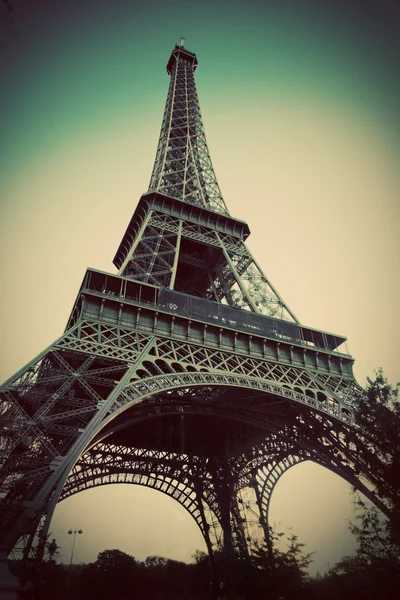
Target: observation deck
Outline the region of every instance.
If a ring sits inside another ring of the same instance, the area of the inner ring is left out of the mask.
[[[217,346],[228,351],[270,359],[280,363],[285,362],[315,370],[353,378],[352,367],[354,360],[347,352],[345,337],[271,317],[258,314],[165,288],[158,287],[89,268],[86,273],[66,328],[75,325],[81,318],[149,332],[170,338],[184,339],[197,344]]]
[[[245,241],[251,233],[247,223],[239,219],[214,211],[207,207],[194,204],[156,192],[148,192],[142,195],[136,207],[113,260],[113,264],[120,269],[128,255],[130,250],[138,235],[148,213],[152,210],[161,211],[165,214],[178,218],[190,223],[209,228],[219,233],[224,233]]]
[[[175,45],[175,47],[171,54],[171,55],[167,64],[166,69],[169,75],[171,74],[174,65],[177,60],[182,59],[192,64],[194,71],[198,65],[198,61],[195,53],[189,51],[183,46]]]

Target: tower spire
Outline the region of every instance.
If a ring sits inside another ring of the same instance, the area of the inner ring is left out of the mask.
[[[228,214],[214,171],[206,141],[194,76],[198,63],[196,55],[184,48],[184,37],[172,52],[167,65],[167,71],[170,76],[170,83],[154,166],[148,191],[156,191],[192,204],[206,207],[216,212]]]

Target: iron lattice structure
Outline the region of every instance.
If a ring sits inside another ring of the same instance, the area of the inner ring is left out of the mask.
[[[42,552],[51,516],[57,501],[94,486],[123,482],[149,486],[175,498],[192,515],[201,530],[211,557],[217,549],[239,559],[248,556],[257,541],[268,540],[268,514],[271,495],[278,479],[289,467],[309,459],[340,475],[384,509],[368,483],[376,485],[376,475],[366,470],[351,410],[355,396],[361,392],[352,373],[353,358],[342,349],[345,338],[302,326],[254,260],[245,243],[250,232],[247,223],[229,216],[213,170],[205,138],[194,78],[197,57],[182,46],[175,46],[167,66],[170,84],[149,191],[141,197],[114,259],[119,274],[115,275],[88,268],[64,334],[1,387],[1,550],[7,554],[24,539],[26,555],[41,522],[38,555]]]

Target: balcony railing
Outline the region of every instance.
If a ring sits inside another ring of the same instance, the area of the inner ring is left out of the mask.
[[[280,319],[262,315],[242,309],[238,309],[227,305],[165,288],[159,288],[150,284],[140,282],[88,268],[80,292],[92,292],[102,295],[110,296],[140,305],[151,306],[155,309],[171,314],[253,334],[259,336],[340,354],[348,355],[347,349],[343,347],[346,341],[345,337],[318,330]]]

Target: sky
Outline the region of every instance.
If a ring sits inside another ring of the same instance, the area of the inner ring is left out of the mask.
[[[399,162],[400,46],[396,36],[400,22],[398,2],[386,0],[300,0],[146,1],[11,0],[0,2],[0,68],[3,87],[0,99],[0,222],[2,359],[0,379],[6,379],[56,339],[63,331],[87,266],[114,273],[112,259],[138,200],[148,188],[168,86],[165,66],[175,43],[184,35],[186,47],[198,55],[196,80],[209,148],[220,186],[231,215],[247,221],[252,232],[247,244],[275,287],[303,324],[347,336],[349,352],[355,357],[354,374],[361,385],[381,366],[392,385],[400,379],[399,354]],[[152,553],[188,561],[196,548],[205,549],[201,536],[192,518],[172,499],[138,486],[114,485],[78,494],[57,506],[51,529],[61,548],[60,560],[68,563],[72,540],[66,533],[71,527],[85,530],[77,542],[74,561],[90,561],[103,549],[117,547],[141,559]],[[347,527],[352,514],[351,487],[335,475],[310,463],[293,467],[277,485],[271,504],[271,521],[298,536],[316,556],[311,572],[322,572],[355,546]]]

